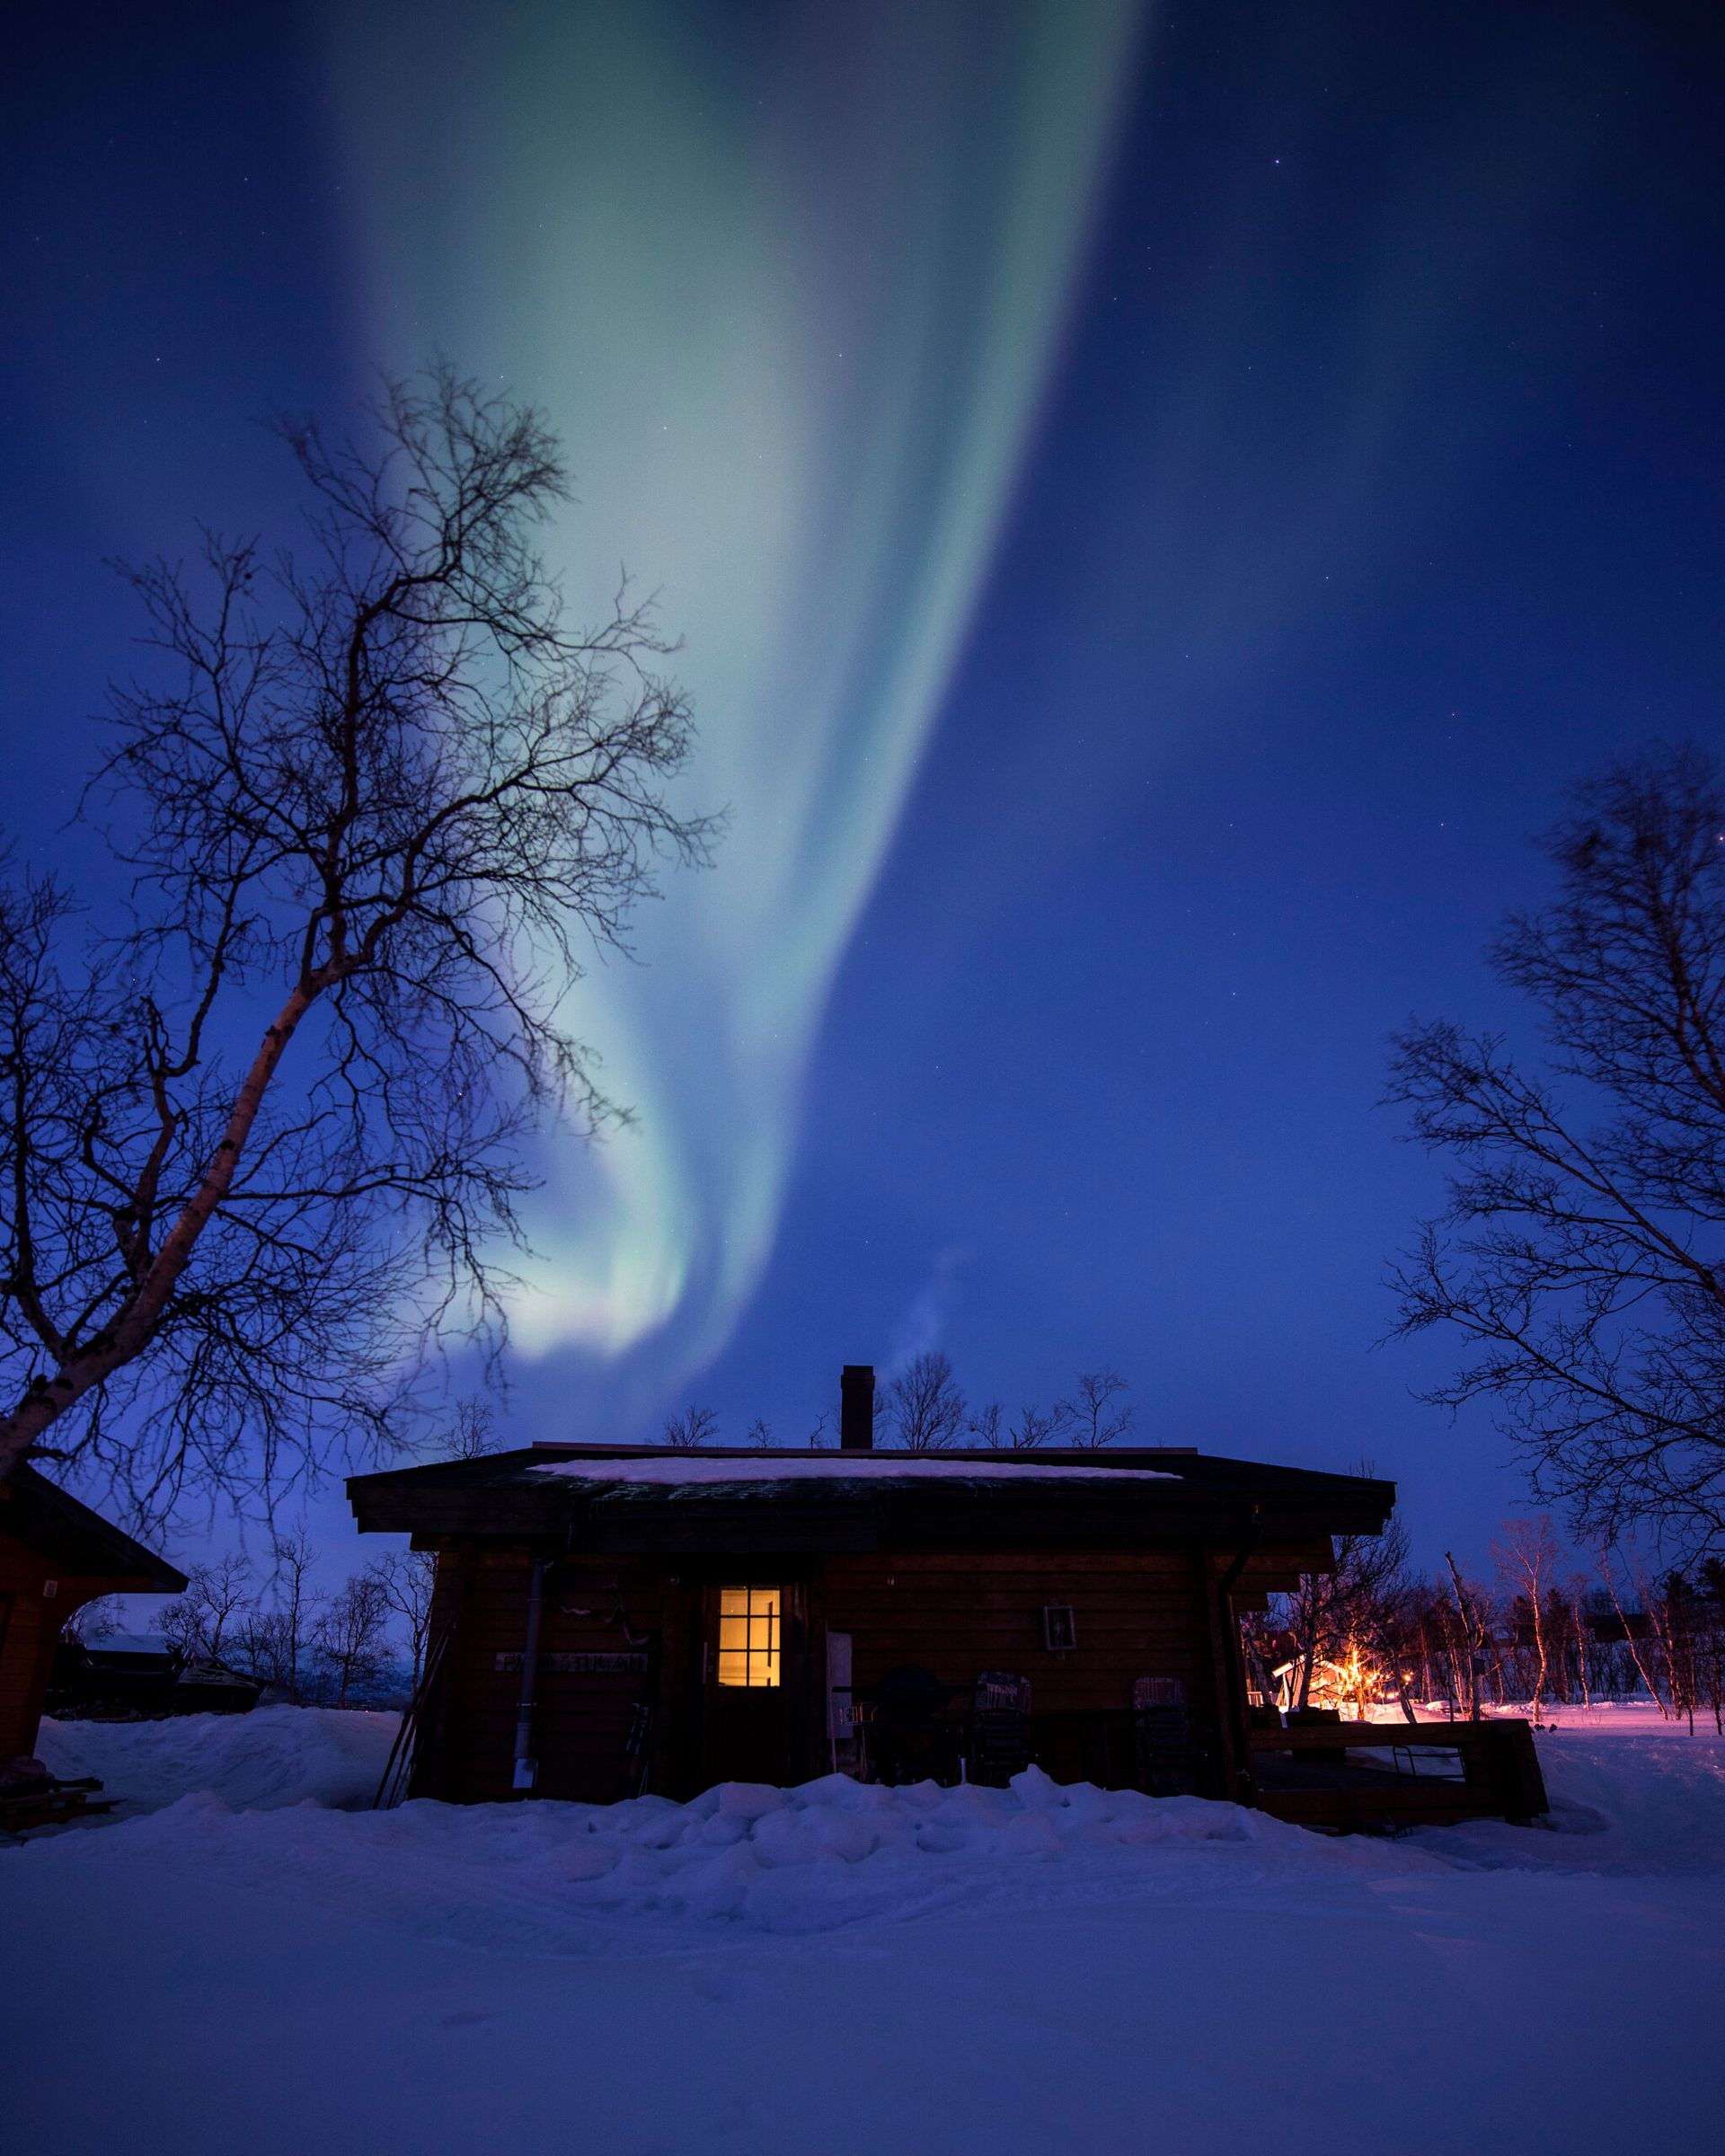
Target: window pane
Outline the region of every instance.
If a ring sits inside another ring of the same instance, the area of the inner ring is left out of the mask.
[[[774,1688],[780,1686],[780,1619],[783,1591],[776,1586],[748,1586],[720,1588],[718,1681],[722,1687]]]

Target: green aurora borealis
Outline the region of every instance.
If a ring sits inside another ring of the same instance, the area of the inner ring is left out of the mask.
[[[623,563],[660,598],[702,729],[690,795],[732,816],[715,870],[677,879],[640,925],[641,965],[597,968],[581,990],[580,1029],[603,1058],[603,1082],[639,1121],[591,1151],[571,1136],[556,1148],[531,1232],[541,1258],[512,1321],[529,1353],[572,1346],[614,1362],[650,1339],[653,1392],[671,1388],[723,1347],[771,1254],[812,1042],[836,970],[890,844],[1008,506],[1094,210],[1140,24],[1130,4],[815,7],[749,40],[747,13],[642,4],[333,15],[363,346],[410,368],[434,348],[545,408],[569,449],[579,497],[552,545],[576,610],[603,603]]]

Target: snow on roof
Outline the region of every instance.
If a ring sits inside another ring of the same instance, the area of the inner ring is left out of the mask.
[[[742,1459],[703,1456],[698,1453],[668,1450],[662,1454],[535,1463],[534,1471],[594,1482],[684,1486],[697,1484],[763,1483],[790,1480],[1035,1480],[1128,1481],[1181,1480],[1164,1471],[1142,1469],[1086,1467],[1026,1462],[1012,1464],[913,1454],[836,1453],[770,1455]]]

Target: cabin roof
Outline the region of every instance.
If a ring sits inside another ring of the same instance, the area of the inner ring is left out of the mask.
[[[108,1582],[108,1592],[182,1593],[187,1577],[25,1462],[0,1484],[0,1531],[62,1568],[69,1576]]]
[[[1163,1540],[1235,1540],[1253,1526],[1265,1540],[1303,1540],[1341,1533],[1380,1533],[1394,1505],[1393,1483],[1165,1448],[1048,1449],[1035,1451],[855,1452],[543,1445],[519,1451],[349,1478],[347,1491],[361,1531],[399,1531],[427,1538],[478,1536],[539,1540],[605,1551],[790,1551],[1022,1542],[1105,1546]]]

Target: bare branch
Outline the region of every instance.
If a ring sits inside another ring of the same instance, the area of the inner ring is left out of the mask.
[[[683,1413],[668,1416],[664,1425],[664,1440],[667,1445],[678,1449],[696,1449],[712,1441],[718,1433],[719,1422],[717,1413],[709,1407],[691,1404]]]
[[[665,865],[704,861],[718,826],[670,800],[693,741],[687,700],[659,668],[670,647],[626,585],[597,623],[570,627],[534,536],[568,493],[557,446],[540,420],[438,367],[420,383],[386,384],[362,440],[332,445],[308,421],[279,425],[310,497],[307,544],[292,555],[208,535],[190,569],[158,561],[128,572],[144,611],[156,671],[114,692],[113,744],[88,800],[132,882],[132,915],[81,951],[70,907],[52,885],[25,883],[0,893],[0,1129],[4,1244],[0,1289],[0,1473],[45,1438],[149,1517],[193,1495],[262,1506],[330,1458],[385,1446],[418,1406],[429,1349],[464,1339],[500,1353],[531,1135],[550,1118],[591,1132],[620,1116],[563,1013],[594,952],[627,950],[630,919]]]
[[[937,1351],[925,1351],[917,1355],[889,1384],[887,1419],[897,1443],[906,1450],[919,1452],[944,1449],[951,1445],[965,1427],[968,1410],[963,1395],[957,1386],[950,1359]]]
[[[1566,1503],[1579,1531],[1612,1539],[1640,1523],[1700,1550],[1725,1535],[1725,788],[1714,764],[1693,748],[1659,747],[1610,768],[1576,793],[1574,811],[1544,842],[1561,879],[1557,900],[1541,913],[1510,918],[1491,954],[1496,972],[1533,1003],[1550,1048],[1547,1073],[1529,1077],[1501,1040],[1440,1021],[1412,1026],[1397,1038],[1387,1099],[1409,1111],[1413,1138],[1455,1161],[1447,1209],[1391,1268],[1402,1335],[1447,1325],[1471,1344],[1470,1360],[1431,1397],[1453,1408],[1481,1398],[1495,1402],[1528,1462],[1537,1495]]]

